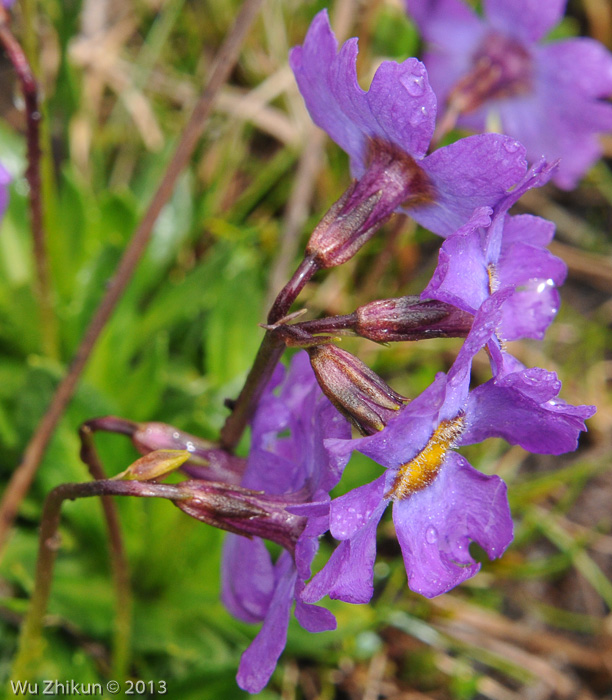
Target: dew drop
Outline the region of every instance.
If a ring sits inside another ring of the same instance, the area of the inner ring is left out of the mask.
[[[505,148],[508,153],[515,153],[519,149],[520,145],[518,141],[506,141],[505,140],[504,145]]]
[[[410,75],[410,76],[401,77],[401,81],[404,86],[409,94],[414,97],[418,97],[422,95],[425,91],[425,86],[423,77],[421,76]]]
[[[431,526],[427,528],[425,536],[427,543],[431,544],[435,544],[438,540],[438,533],[435,527]]]

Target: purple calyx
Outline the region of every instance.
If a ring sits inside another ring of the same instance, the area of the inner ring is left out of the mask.
[[[435,200],[435,190],[429,178],[413,157],[396,145],[376,137],[368,140],[365,172],[332,207],[312,233],[306,251],[323,268],[340,265],[350,259],[398,207],[408,208],[432,204]]]

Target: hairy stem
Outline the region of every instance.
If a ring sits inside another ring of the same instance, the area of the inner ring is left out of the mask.
[[[147,245],[154,225],[162,209],[169,199],[180,174],[188,162],[202,133],[206,122],[219,91],[228,78],[238,59],[242,43],[263,0],[245,0],[233,27],[220,49],[208,82],[201,97],[196,105],[179,144],[156,192],[131,240],[83,338],[67,373],[57,388],[50,405],[26,448],[23,460],[13,474],[0,503],[0,551],[5,543],[22,500],[27,493],[49,442],[58,423],[73,395],[81,375],[100,335],[129,282],[136,267]]]

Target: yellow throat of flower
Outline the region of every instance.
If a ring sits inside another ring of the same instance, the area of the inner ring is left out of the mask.
[[[425,446],[415,457],[400,467],[392,487],[385,496],[394,500],[404,499],[416,492],[422,490],[433,482],[442,467],[448,451],[454,447],[464,428],[465,419],[462,414],[453,419],[442,421]]]

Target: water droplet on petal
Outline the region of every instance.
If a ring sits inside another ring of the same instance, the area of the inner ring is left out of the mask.
[[[438,533],[435,527],[429,526],[426,531],[425,536],[427,543],[431,544],[435,544],[438,540]]]
[[[517,141],[504,141],[504,146],[507,152],[510,153],[516,153],[520,146],[520,143]]]
[[[400,79],[409,94],[414,97],[418,97],[422,95],[425,91],[425,85],[423,76],[412,75],[408,76],[404,76]]]

